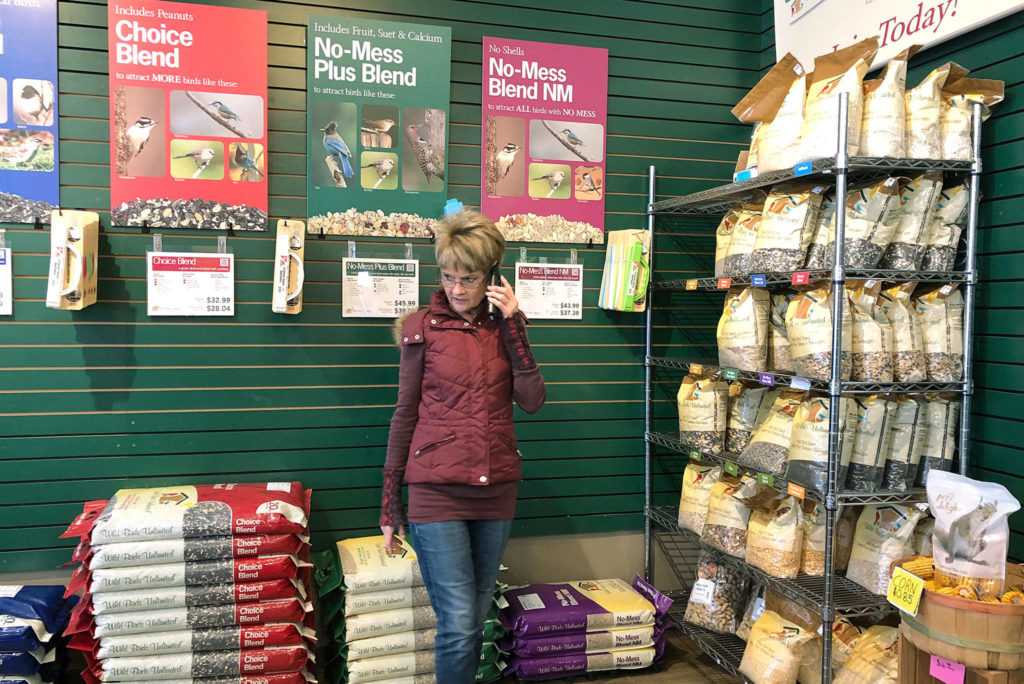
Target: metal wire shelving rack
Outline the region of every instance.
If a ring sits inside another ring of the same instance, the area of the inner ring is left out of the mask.
[[[650,580],[656,543],[687,593],[677,598],[676,623],[711,659],[736,676],[745,643],[733,635],[716,634],[684,622],[683,615],[698,552],[703,548],[695,534],[677,526],[677,508],[653,505],[653,446],[669,451],[667,466],[680,474],[689,459],[734,465],[735,454],[705,454],[688,446],[677,434],[653,431],[652,392],[655,368],[721,374],[728,380],[738,379],[825,393],[833,404],[844,394],[957,392],[961,395],[959,450],[959,471],[966,475],[968,463],[969,424],[973,389],[971,342],[977,274],[975,264],[980,174],[981,106],[975,105],[973,116],[973,159],[966,161],[851,157],[847,153],[847,95],[841,94],[839,103],[838,148],[835,158],[817,160],[689,195],[655,202],[655,166],[649,167],[648,219],[653,273],[656,218],[722,214],[734,204],[754,195],[753,191],[798,178],[833,184],[837,198],[845,198],[850,182],[879,178],[902,172],[941,171],[966,175],[969,185],[968,225],[965,231],[965,264],[962,271],[942,272],[894,271],[879,269],[847,269],[844,265],[845,213],[836,211],[834,267],[829,270],[757,274],[728,279],[704,278],[650,282],[649,290],[714,291],[741,284],[767,288],[827,280],[838,293],[848,279],[876,279],[888,282],[961,283],[965,305],[963,331],[964,381],[953,383],[866,383],[843,381],[840,377],[840,354],[833,354],[830,378],[802,378],[782,373],[754,373],[718,367],[716,362],[652,355],[653,299],[649,297],[646,317],[645,384],[645,574]],[[822,618],[822,683],[831,684],[831,624],[838,618],[874,615],[894,611],[883,598],[834,573],[833,542],[839,507],[872,503],[913,503],[922,500],[923,491],[861,493],[841,491],[837,476],[840,448],[839,411],[830,411],[829,461],[826,492],[806,491],[806,496],[823,504],[826,512],[825,574],[821,577],[799,576],[794,580],[777,579],[737,559],[719,552],[721,560],[738,566],[788,598],[816,611]],[[841,347],[842,297],[833,297],[832,349]],[[759,479],[781,491],[790,491],[787,481],[762,474]]]

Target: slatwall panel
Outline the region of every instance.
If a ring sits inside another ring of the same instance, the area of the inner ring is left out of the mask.
[[[231,320],[148,319],[145,313],[144,255],[152,240],[138,230],[109,227],[106,18],[104,1],[59,1],[62,206],[101,211],[100,303],[76,314],[44,308],[48,233],[6,225],[15,254],[15,315],[0,326],[0,571],[47,569],[67,560],[70,545],[56,537],[86,499],[106,498],[121,486],[299,479],[314,488],[314,543],[374,530],[387,427],[395,397],[398,353],[390,341],[390,323],[340,318],[340,259],[348,253],[345,239],[311,239],[307,244],[304,312],[288,318],[270,313],[273,240],[269,234],[242,234],[227,240],[237,259],[236,316]],[[725,181],[748,132],[732,120],[728,110],[759,77],[763,14],[744,0],[659,2],[601,0],[557,10],[542,0],[478,2],[447,0],[349,0],[345,12],[355,16],[453,26],[450,175],[452,194],[468,205],[479,204],[480,41],[484,34],[610,48],[607,222],[610,229],[645,228],[646,167],[658,164],[662,196],[692,192]],[[548,384],[548,405],[536,416],[516,415],[526,461],[515,533],[520,535],[640,529],[643,498],[643,318],[596,308],[604,250],[579,250],[585,269],[584,319],[577,323],[535,322],[531,339]],[[225,3],[269,11],[269,129],[271,218],[303,216],[305,204],[305,24],[308,13],[340,12],[335,2],[239,2]],[[709,269],[707,228],[657,243],[659,274],[676,277]],[[680,343],[706,338],[715,307],[682,300],[657,323]],[[165,230],[165,248],[214,248],[215,236]],[[431,245],[418,241],[413,250],[425,267],[420,299],[426,301],[436,276]],[[402,256],[399,243],[360,241],[361,256]],[[567,260],[568,247],[529,244],[529,259]],[[519,251],[512,249],[504,265],[508,273]]]

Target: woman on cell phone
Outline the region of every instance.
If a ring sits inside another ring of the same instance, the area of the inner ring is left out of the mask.
[[[509,536],[521,467],[513,425],[513,399],[525,412],[536,413],[545,401],[545,385],[531,351],[514,290],[504,277],[495,277],[504,255],[505,240],[492,221],[477,212],[462,212],[445,219],[437,231],[436,254],[442,287],[431,294],[430,305],[396,321],[396,337],[401,349],[398,397],[390,428],[384,474],[380,526],[391,549],[395,532],[404,537],[401,486],[408,484],[408,520],[422,575],[438,621],[435,645],[435,679],[442,684],[472,684],[482,647],[482,630],[491,602],[500,561]]]

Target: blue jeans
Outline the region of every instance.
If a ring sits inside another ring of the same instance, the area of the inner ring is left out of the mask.
[[[482,644],[482,630],[492,598],[500,561],[509,537],[512,520],[476,520],[427,523],[409,523],[413,544],[431,603],[437,616],[437,634],[435,642],[435,676],[438,684],[473,684],[479,663]]]

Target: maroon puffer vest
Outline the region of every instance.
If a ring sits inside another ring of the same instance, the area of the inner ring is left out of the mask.
[[[417,424],[411,442],[405,473],[405,483],[450,483],[484,485],[520,480],[521,465],[513,428],[512,370],[500,336],[499,322],[482,315],[471,324],[450,308],[442,289],[432,293],[430,306],[409,316],[403,327],[402,344],[424,344],[424,368]]]

